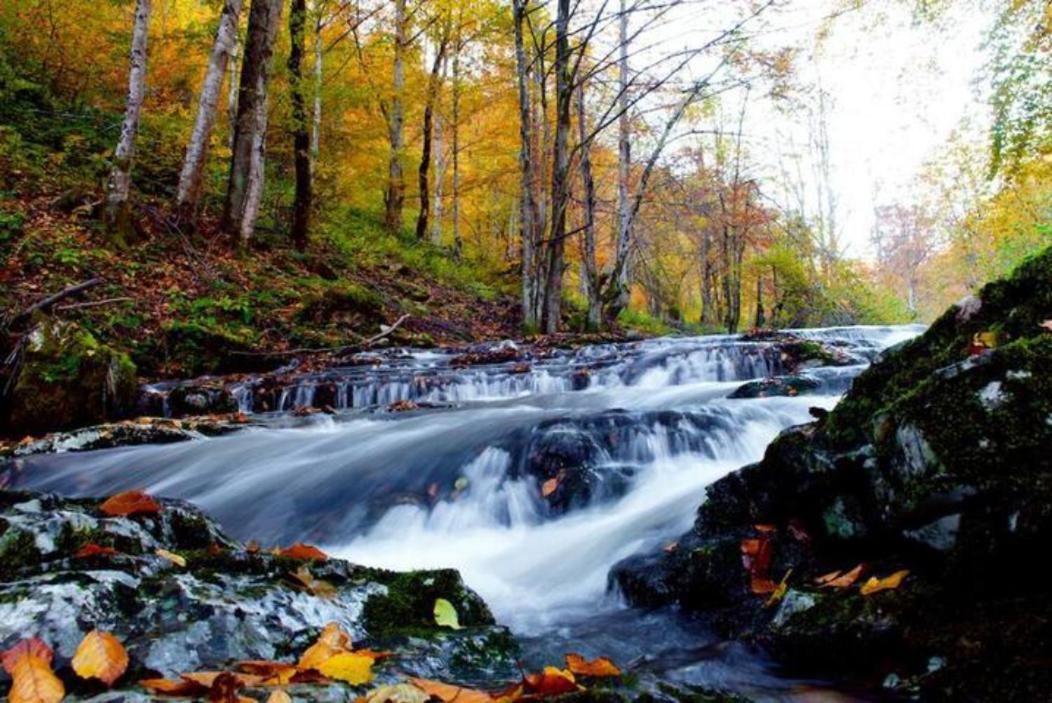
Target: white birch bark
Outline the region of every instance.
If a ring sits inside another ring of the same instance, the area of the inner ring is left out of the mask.
[[[431,241],[436,246],[442,245],[443,193],[444,178],[446,167],[443,138],[443,117],[439,114],[435,116],[434,135],[434,182],[432,211],[433,215],[431,226]]]

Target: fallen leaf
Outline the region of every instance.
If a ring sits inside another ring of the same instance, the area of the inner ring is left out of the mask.
[[[336,592],[335,586],[325,580],[317,579],[312,575],[306,565],[302,565],[296,572],[290,572],[289,575],[292,580],[312,594],[325,598],[329,598],[335,596]]]
[[[344,681],[353,685],[358,685],[369,683],[373,678],[372,667],[375,660],[370,656],[352,652],[340,652],[332,656],[315,668],[321,673],[333,679]]]
[[[317,670],[320,665],[338,653],[350,651],[351,645],[351,637],[341,629],[337,623],[331,622],[326,625],[316,642],[306,649],[300,659],[298,665],[301,669],[313,669]]]
[[[582,655],[574,653],[568,653],[565,658],[568,671],[577,676],[583,676],[596,678],[620,676],[622,672],[609,658],[600,657],[588,662]]]
[[[51,669],[52,651],[44,642],[35,637],[21,641],[5,652],[2,658],[4,669],[11,675],[12,681],[7,700],[11,703],[56,703],[64,697],[65,693],[64,685]]]
[[[138,685],[153,693],[163,695],[185,697],[201,697],[208,693],[209,687],[203,685],[193,681],[183,680],[173,680],[161,678],[139,680]]]
[[[440,699],[444,703],[488,703],[492,703],[492,697],[486,692],[475,689],[465,688],[432,680],[409,677],[409,681],[428,696]]]
[[[245,685],[239,680],[238,676],[230,672],[223,672],[215,677],[209,689],[208,698],[211,703],[240,703],[240,697],[237,691]]]
[[[846,572],[833,572],[820,577],[817,581],[818,585],[823,588],[832,588],[843,589],[852,586],[862,574],[864,567],[863,563]]]
[[[326,561],[329,556],[315,546],[302,543],[297,543],[287,548],[278,548],[275,553],[279,556],[301,560],[309,560]]]
[[[781,601],[784,597],[788,589],[788,581],[793,569],[789,569],[778,584],[764,605],[765,609],[771,607]]]
[[[72,667],[80,677],[86,679],[97,678],[110,687],[127,670],[129,659],[126,650],[113,634],[95,629],[86,634],[78,646],[72,660]]]
[[[115,556],[121,554],[114,547],[103,546],[93,543],[89,543],[83,547],[74,554],[74,558],[89,558],[95,556]]]
[[[179,567],[186,567],[187,563],[185,558],[179,555],[159,547],[155,552],[156,555],[163,558]]]
[[[101,504],[99,508],[102,512],[110,516],[127,516],[136,514],[160,513],[163,507],[151,497],[141,491],[132,490],[113,495]]]
[[[768,578],[763,578],[754,576],[750,578],[750,589],[753,594],[758,595],[765,595],[774,593],[777,589],[777,584],[772,580]]]
[[[546,498],[556,491],[560,484],[560,480],[558,477],[554,477],[545,481],[541,487],[541,495]]]
[[[235,667],[245,672],[260,677],[262,685],[283,685],[291,682],[300,670],[296,665],[282,662],[259,660],[238,661]]]
[[[572,672],[547,665],[541,673],[525,676],[527,692],[544,697],[555,696],[579,690]]]
[[[756,531],[765,534],[772,533],[776,531],[776,526],[771,524],[757,524],[752,526]]]
[[[459,622],[458,613],[451,602],[443,598],[439,598],[435,600],[434,609],[434,616],[436,624],[440,626],[449,627],[454,630],[463,629]]]
[[[884,590],[890,590],[898,588],[909,572],[908,570],[901,570],[881,579],[872,576],[861,588],[861,594],[865,596]]]
[[[266,703],[292,703],[292,699],[287,692],[282,689],[276,689],[267,697]]]

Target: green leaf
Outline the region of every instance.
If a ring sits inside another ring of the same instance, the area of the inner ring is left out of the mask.
[[[459,622],[458,615],[456,610],[450,601],[439,597],[435,602],[434,609],[434,615],[436,624],[440,626],[450,627],[452,629],[463,629]]]

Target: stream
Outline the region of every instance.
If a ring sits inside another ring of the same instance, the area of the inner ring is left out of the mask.
[[[772,700],[872,700],[823,683],[784,679],[761,653],[715,639],[700,622],[670,611],[642,612],[626,608],[606,585],[611,566],[633,553],[661,548],[689,528],[707,485],[740,466],[760,459],[768,443],[784,428],[810,420],[809,407],[832,408],[855,376],[882,350],[918,334],[922,327],[906,326],[795,330],[793,334],[837,348],[843,358],[837,366],[812,366],[800,373],[818,383],[814,391],[794,397],[728,398],[744,382],[787,373],[778,343],[723,336],[663,338],[550,352],[524,363],[513,361],[459,367],[445,351],[391,350],[348,367],[301,375],[264,411],[253,378],[234,391],[243,411],[256,413],[263,424],[230,435],[180,443],[28,457],[17,487],[81,496],[109,494],[130,488],[190,500],[216,518],[235,537],[268,545],[306,541],[356,563],[399,570],[454,566],[490,605],[497,619],[522,638],[528,664],[558,661],[566,651],[609,656],[632,669],[681,683],[721,687]],[[337,412],[296,417],[293,407],[324,403]],[[400,401],[405,412],[385,410]]]

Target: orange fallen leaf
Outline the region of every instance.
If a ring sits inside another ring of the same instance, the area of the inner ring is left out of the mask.
[[[430,696],[439,699],[444,703],[492,703],[492,697],[486,692],[474,689],[465,688],[432,680],[411,677],[407,679],[414,685],[422,690]]]
[[[301,560],[309,560],[326,561],[329,556],[315,546],[302,543],[297,543],[287,548],[278,548],[275,553],[279,556]]]
[[[218,671],[201,671],[195,672],[180,673],[180,677],[185,680],[198,684],[205,687],[212,687],[218,678],[222,676],[231,676],[242,686],[253,686],[258,685],[262,682],[262,677],[251,674],[234,672]]]
[[[765,595],[774,593],[777,589],[778,585],[772,580],[768,578],[754,577],[750,578],[750,589],[753,594],[758,595]]]
[[[163,507],[151,497],[141,491],[132,490],[113,495],[101,504],[99,508],[102,512],[110,516],[126,516],[137,514],[159,513]]]
[[[316,669],[338,653],[351,651],[351,637],[341,629],[337,623],[333,622],[326,625],[316,642],[306,649],[299,660],[298,665],[301,669]]]
[[[579,690],[573,674],[568,671],[551,666],[547,666],[540,674],[528,675],[524,678],[527,692],[544,697],[556,696]]]
[[[249,674],[261,677],[263,685],[283,685],[291,682],[300,670],[296,665],[282,662],[259,660],[248,660],[236,663],[236,667]]]
[[[230,672],[223,672],[215,677],[209,689],[208,698],[211,703],[240,703],[240,697],[237,691],[245,685],[239,680],[238,676]]]
[[[554,477],[545,481],[541,487],[541,491],[542,497],[548,497],[557,490],[560,484],[560,480],[558,477]]]
[[[757,524],[752,526],[756,531],[765,534],[772,533],[776,531],[776,526],[771,524]]]
[[[865,596],[885,590],[897,589],[909,572],[908,570],[900,570],[882,579],[871,577],[861,588],[861,594]]]
[[[310,572],[306,565],[302,565],[296,572],[290,572],[289,577],[295,584],[303,588],[314,595],[326,598],[334,597],[336,593],[336,588],[330,582],[320,579],[316,579]]]
[[[121,554],[114,547],[103,546],[93,543],[89,543],[83,547],[74,554],[74,558],[89,558],[95,556],[115,556]]]
[[[85,635],[72,658],[72,668],[83,679],[95,678],[110,686],[127,670],[129,659],[126,650],[113,634],[95,629]]]
[[[620,676],[622,672],[609,658],[599,657],[591,661],[586,660],[582,655],[574,653],[568,653],[565,658],[568,671],[577,676],[583,676],[596,678],[603,677],[613,677]]]
[[[44,642],[35,637],[21,641],[5,652],[2,657],[3,667],[12,676],[12,682],[8,697],[9,703],[58,703],[65,695],[64,685],[51,669],[52,651]]]
[[[823,588],[832,588],[843,589],[852,586],[862,574],[864,567],[863,563],[846,572],[833,572],[820,577],[817,581],[818,585]]]
[[[161,678],[141,679],[138,684],[152,693],[163,695],[183,697],[200,697],[208,693],[209,688],[193,681],[181,680],[173,680]]]

